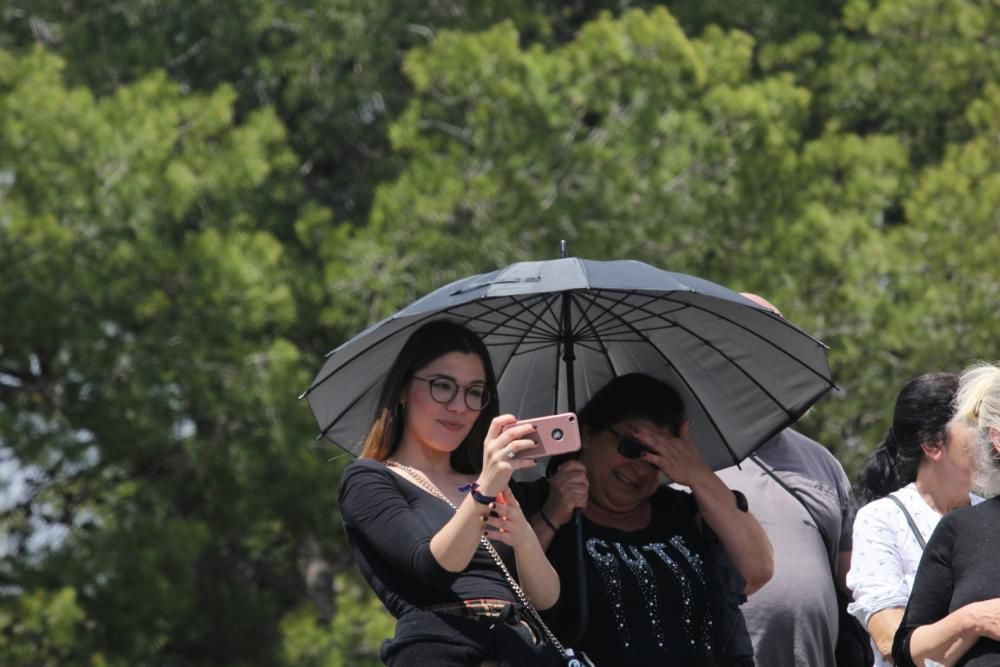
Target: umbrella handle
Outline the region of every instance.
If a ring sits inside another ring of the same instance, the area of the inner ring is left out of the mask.
[[[585,632],[589,616],[587,582],[585,563],[583,553],[583,540],[582,517],[580,509],[576,507],[573,511],[573,522],[575,530],[576,552],[576,571],[578,598],[578,621],[576,634],[571,644],[579,643]]]

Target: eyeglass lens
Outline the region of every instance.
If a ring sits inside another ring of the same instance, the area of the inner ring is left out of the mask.
[[[638,440],[628,435],[620,433],[613,428],[608,430],[618,438],[617,449],[620,455],[626,458],[633,459],[640,458],[643,453],[647,450],[646,446]]]
[[[424,378],[414,376],[415,379],[427,382],[432,399],[440,403],[447,404],[453,400],[459,391],[459,385],[448,377]],[[491,396],[489,390],[483,385],[473,385],[464,388],[464,400],[467,407],[475,411],[481,411],[489,402]]]

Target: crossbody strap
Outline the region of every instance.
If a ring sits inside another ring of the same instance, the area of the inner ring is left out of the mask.
[[[751,460],[779,485],[801,504],[816,526],[824,543],[827,547],[829,564],[834,577],[834,581],[838,581],[836,574],[837,570],[836,556],[837,552],[836,543],[831,539],[824,528],[824,524],[820,522],[800,493],[784,481],[768,466],[761,461],[754,453],[747,457]]]
[[[888,494],[887,497],[895,503],[903,513],[912,532],[922,550],[926,547],[926,543],[913,518],[901,500],[892,494]]]
[[[572,660],[574,655],[573,651],[566,649],[546,624],[522,588],[509,571],[498,552],[486,536],[482,536],[479,540],[493,559],[522,605],[529,613],[543,631],[547,638],[563,657]],[[457,511],[457,507],[421,472],[409,466],[390,459],[383,463],[388,467],[396,467],[408,473],[410,477],[428,492],[448,504],[453,510]]]

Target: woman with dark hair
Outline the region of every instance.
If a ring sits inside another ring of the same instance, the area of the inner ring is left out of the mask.
[[[496,381],[487,350],[479,338],[461,325],[441,320],[424,325],[409,337],[386,377],[374,421],[359,459],[346,466],[340,489],[340,509],[353,554],[370,586],[397,620],[395,637],[382,646],[382,659],[389,665],[558,665],[558,655],[514,591],[515,581],[538,610],[550,608],[559,598],[559,580],[508,486],[513,471],[535,465],[531,459],[517,458],[517,452],[534,446],[530,424],[503,429],[517,420],[511,415],[497,416]]]
[[[708,666],[753,665],[753,647],[737,605],[747,591],[758,589],[772,576],[773,554],[765,532],[747,509],[745,498],[729,490],[704,461],[693,443],[682,399],[672,387],[649,375],[634,373],[615,378],[596,393],[578,414],[584,446],[580,460],[564,462],[538,496],[544,500],[533,524],[564,582],[560,630],[567,637],[580,636],[579,646],[599,665],[661,665]],[[586,628],[577,628],[576,538],[573,524],[568,522],[574,507],[581,507],[588,620]],[[663,484],[664,478],[690,488],[690,493]]]
[[[902,618],[925,543],[940,519],[951,510],[979,499],[971,493],[971,461],[966,443],[967,429],[953,421],[955,399],[959,378],[953,373],[929,373],[910,380],[901,390],[896,400],[891,427],[881,446],[873,453],[859,477],[858,490],[862,502],[868,503],[858,511],[854,522],[852,563],[846,579],[855,599],[847,608],[867,629],[871,637],[876,667],[890,665],[893,638]]]

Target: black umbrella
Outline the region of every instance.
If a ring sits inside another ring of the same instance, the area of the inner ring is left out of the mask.
[[[442,317],[459,321],[480,335],[489,349],[498,380],[501,411],[525,418],[574,410],[614,376],[639,371],[658,377],[678,389],[694,422],[692,434],[706,462],[716,470],[740,461],[773,435],[796,420],[833,385],[824,345],[790,322],[718,284],[687,275],[664,271],[637,261],[595,261],[567,257],[555,260],[518,263],[497,271],[465,278],[435,291],[361,333],[332,351],[305,396],[318,422],[322,435],[356,455],[371,423],[383,379],[409,334],[426,321]]]

